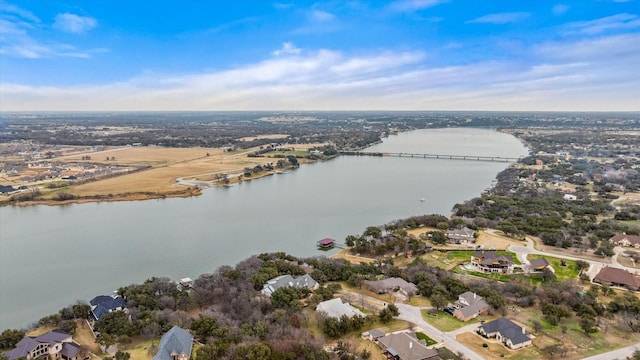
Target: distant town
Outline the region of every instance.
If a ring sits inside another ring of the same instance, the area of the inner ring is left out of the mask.
[[[203,187],[227,186],[355,152],[402,132],[425,128],[466,127],[494,128],[519,138],[529,149],[529,155],[516,160],[497,176],[493,184],[475,197],[453,206],[453,215],[425,214],[373,225],[340,239],[324,238],[313,243],[320,251],[339,248],[333,255],[301,258],[278,251],[257,254],[238,263],[219,267],[214,273],[176,279],[150,276],[144,283],[130,285],[74,303],[21,329],[6,329],[0,335],[0,346],[6,359],[88,360],[94,358],[113,360],[318,359],[640,359],[640,173],[640,115],[633,113],[316,112],[312,113],[189,113],[183,117],[176,113],[0,114],[0,202],[6,206],[96,201],[137,200],[175,196],[197,196]]]

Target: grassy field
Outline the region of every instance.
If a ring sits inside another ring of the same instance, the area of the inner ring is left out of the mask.
[[[138,172],[114,176],[109,178],[78,185],[73,185],[62,189],[50,190],[46,188],[47,183],[41,184],[41,191],[45,194],[44,198],[51,198],[58,192],[66,192],[79,197],[145,193],[150,194],[163,194],[172,196],[176,192],[185,190],[188,186],[176,185],[176,179],[181,178],[200,181],[211,181],[216,174],[226,173],[230,175],[241,174],[244,168],[274,162],[273,158],[249,158],[247,154],[257,149],[248,149],[230,153],[218,148],[168,148],[153,146],[137,147],[111,147],[101,151],[93,152],[76,152],[55,158],[55,161],[68,164],[81,163],[99,164],[106,166],[137,168],[146,168]],[[307,149],[323,144],[296,144],[296,152],[307,154]],[[90,159],[82,159],[90,155]]]
[[[558,281],[563,281],[571,279],[577,279],[579,271],[575,261],[571,260],[564,260],[559,258],[547,256],[537,255],[528,255],[527,258],[530,261],[535,259],[544,258],[547,260],[554,269]],[[563,260],[565,265],[566,266],[562,266]]]
[[[429,323],[433,325],[440,330],[444,332],[452,331],[458,329],[462,327],[470,324],[470,322],[463,322],[448,314],[441,311],[439,311],[435,314],[430,314],[428,310],[421,310],[422,316],[425,322]]]
[[[437,342],[425,334],[421,332],[417,332],[416,335],[416,337],[420,340],[425,340],[426,345],[428,346],[436,344]]]
[[[150,360],[154,356],[161,337],[157,337],[159,338],[137,341],[128,349],[126,351],[131,355],[130,360]]]

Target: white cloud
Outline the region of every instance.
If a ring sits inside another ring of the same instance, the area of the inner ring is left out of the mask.
[[[486,15],[467,21],[467,23],[477,23],[500,24],[504,24],[518,22],[527,18],[531,15],[525,12],[512,12],[510,13],[495,13]]]
[[[561,15],[565,13],[569,10],[569,6],[562,4],[557,4],[553,6],[552,11],[553,15],[557,15],[555,16]]]
[[[54,24],[53,25],[54,28],[65,32],[78,34],[83,33],[93,28],[97,25],[97,21],[94,17],[82,16],[76,14],[66,13],[61,13],[56,15]]]
[[[593,35],[613,30],[628,30],[638,28],[640,28],[640,18],[638,15],[625,13],[618,14],[589,21],[582,21],[565,24],[563,32],[565,34],[580,34]]]
[[[275,2],[273,3],[272,4],[273,8],[280,10],[285,10],[293,7],[293,4],[289,3],[283,3]]]
[[[311,13],[311,17],[314,21],[321,22],[325,22],[333,20],[336,16],[328,12],[321,10],[313,10]]]
[[[421,51],[396,51],[386,50],[365,54],[350,54],[326,49],[301,51],[291,43],[284,43],[278,56],[235,68],[166,77],[149,74],[113,84],[63,87],[44,87],[15,84],[1,84],[0,93],[5,110],[292,110],[345,110],[349,109],[432,110],[639,110],[640,86],[640,73],[635,70],[640,60],[640,34],[627,34],[576,41],[561,41],[542,43],[526,49],[527,65],[514,60],[470,62],[462,65],[429,66],[429,58]]]
[[[398,0],[393,2],[389,5],[389,9],[393,11],[400,12],[412,12],[421,10],[438,5],[439,4],[447,2],[449,0]]]
[[[3,3],[1,8],[2,13],[7,14],[13,14],[27,21],[40,24],[41,20],[31,12],[27,10],[21,8],[12,4]]]
[[[297,55],[301,53],[301,49],[297,48],[292,42],[284,42],[281,48],[273,52],[273,55],[277,56],[288,55]]]
[[[82,50],[78,49],[72,45],[44,39],[37,38],[31,34],[42,28],[41,20],[29,11],[10,4],[5,4],[0,11],[0,32],[2,43],[0,50],[0,55],[33,59],[52,57],[64,57],[87,58],[98,52],[104,52],[106,49],[86,49]]]

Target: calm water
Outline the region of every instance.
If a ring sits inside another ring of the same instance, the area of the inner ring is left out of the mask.
[[[80,299],[87,301],[95,295],[108,294],[121,286],[141,282],[152,276],[165,276],[175,279],[214,271],[219,265],[231,265],[255,253],[283,251],[299,256],[323,255],[314,248],[317,240],[328,237],[342,241],[346,235],[360,233],[369,225],[378,225],[412,215],[438,213],[448,215],[454,204],[479,195],[508,164],[470,161],[401,158],[341,157],[330,161],[306,165],[293,172],[243,183],[234,187],[209,189],[201,197],[130,202],[98,203],[62,206],[0,207],[0,329],[21,327]],[[490,130],[472,129],[416,130],[391,137],[369,149],[376,151],[519,157],[528,151],[516,138]]]

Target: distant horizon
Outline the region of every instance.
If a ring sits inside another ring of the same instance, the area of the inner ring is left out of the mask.
[[[239,2],[166,0],[155,2],[58,0],[54,1],[2,0],[0,11],[0,111],[415,111],[640,112],[640,0],[478,1],[474,0],[288,1],[243,1]]]
[[[215,112],[222,113],[226,112],[231,113],[307,113],[347,113],[352,112],[375,113],[458,113],[539,113],[562,114],[568,113],[577,114],[595,114],[618,113],[640,113],[640,110],[615,110],[611,111],[589,110],[487,110],[359,110],[354,110],[0,110],[0,114],[7,113],[157,113],[200,113]]]

